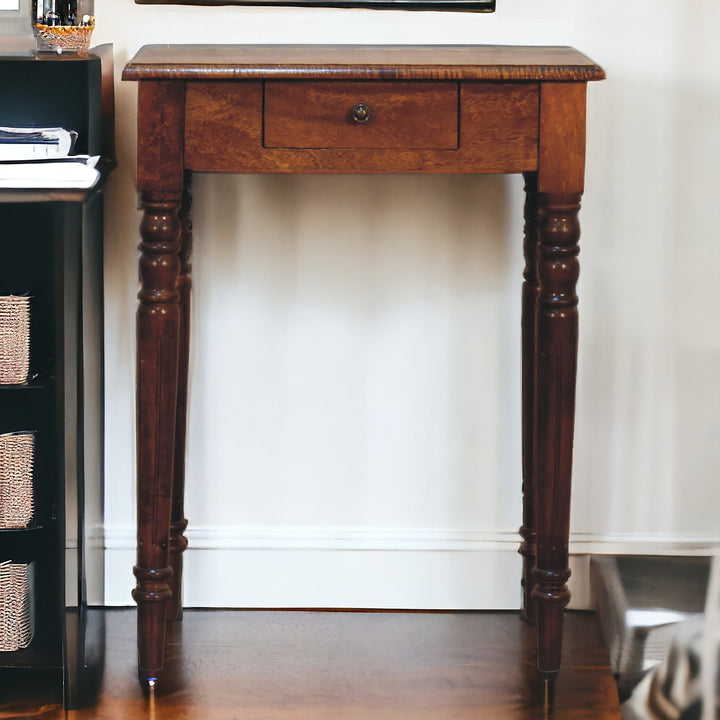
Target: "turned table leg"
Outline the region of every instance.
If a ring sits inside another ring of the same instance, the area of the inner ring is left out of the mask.
[[[137,316],[137,392],[138,530],[137,563],[133,570],[138,582],[132,594],[138,605],[138,635],[139,667],[146,672],[162,668],[167,604],[171,596],[169,582],[172,572],[168,560],[177,387],[177,366],[179,316],[177,282],[179,271],[180,224],[178,217],[180,198],[172,198],[163,193],[143,192],[142,197],[144,213],[141,225],[140,289]]]
[[[170,586],[172,594],[168,610],[168,620],[182,620],[182,587],[183,553],[187,547],[187,540],[184,535],[188,522],[184,515],[185,453],[187,426],[188,375],[189,371],[191,271],[190,258],[192,243],[192,234],[191,207],[192,203],[191,188],[192,175],[188,170],[184,177],[183,199],[179,215],[181,228],[180,261],[180,272],[178,281],[179,305],[178,385],[176,411],[173,487],[170,535],[169,560],[173,573],[170,579]]]
[[[181,512],[173,509],[173,485],[175,469],[181,321],[181,293],[185,281],[180,279],[182,245],[184,266],[190,245],[187,218],[190,203],[184,200],[183,157],[185,85],[182,81],[153,81],[140,83],[138,89],[138,129],[137,180],[144,212],[141,224],[140,288],[137,315],[137,378],[136,382],[137,412],[137,563],[134,570],[138,583],[132,594],[138,605],[138,661],[141,679],[150,680],[163,667],[165,630],[174,586],[172,565],[177,554],[170,549],[171,517],[174,511],[173,551],[182,543],[180,525]]]
[[[536,623],[536,605],[532,597],[533,581],[532,573],[536,560],[535,488],[534,469],[534,426],[535,404],[534,386],[535,360],[535,319],[538,288],[536,267],[537,259],[537,174],[527,172],[525,176],[524,241],[525,268],[522,295],[522,336],[521,340],[522,354],[522,435],[523,523],[519,531],[523,540],[518,551],[523,557],[522,596],[521,617],[528,622]]]
[[[536,405],[534,435],[537,553],[532,595],[537,604],[538,644],[538,670],[555,674],[560,669],[564,609],[570,597],[567,584],[570,573],[568,565],[568,549],[578,326],[576,286],[579,271],[578,252],[580,194],[539,194],[538,260],[537,271],[540,288],[536,316],[535,399]]]
[[[536,275],[539,288],[535,314],[534,401],[532,437],[532,465],[536,542],[536,558],[532,578],[537,627],[537,667],[540,672],[553,677],[561,668],[564,609],[569,600],[569,530],[578,329],[576,285],[579,273],[578,252],[579,229],[578,215],[584,183],[586,94],[585,83],[543,82],[540,86],[540,109],[537,184],[537,217]]]

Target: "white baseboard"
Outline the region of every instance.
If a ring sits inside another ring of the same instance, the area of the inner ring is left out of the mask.
[[[236,607],[240,608],[297,607],[407,609],[518,609],[520,599],[521,559],[517,552],[519,538],[515,532],[368,529],[362,528],[284,528],[190,527],[187,532],[189,547],[185,554],[184,599],[185,607]],[[588,571],[590,554],[705,554],[712,541],[690,538],[616,536],[603,538],[581,534],[571,539],[571,607],[581,610],[592,606]],[[129,605],[134,579],[135,529],[126,526],[105,528],[105,605]]]

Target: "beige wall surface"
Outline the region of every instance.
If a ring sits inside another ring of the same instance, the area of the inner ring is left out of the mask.
[[[195,178],[195,242],[187,503],[190,521],[186,600],[189,605],[276,606],[515,607],[519,597],[516,529],[520,523],[519,297],[522,268],[522,181],[516,177],[320,177],[202,175]],[[720,4],[712,0],[499,0],[495,15],[274,8],[142,6],[127,0],[96,0],[96,42],[115,44],[118,166],[108,184],[106,209],[106,603],[129,604],[134,537],[134,318],[139,214],[134,189],[136,85],[118,79],[124,64],[143,43],[481,43],[574,45],[606,68],[608,80],[589,89],[587,183],[581,218],[581,332],[571,550],[581,555],[589,551],[682,552],[719,541],[720,469],[720,245],[717,241],[720,138]],[[584,590],[576,581],[576,602],[583,604]]]

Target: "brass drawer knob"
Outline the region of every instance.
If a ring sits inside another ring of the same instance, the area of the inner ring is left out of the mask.
[[[371,114],[370,108],[366,105],[362,103],[359,103],[353,107],[351,111],[351,117],[354,122],[360,124],[366,123],[370,120]]]

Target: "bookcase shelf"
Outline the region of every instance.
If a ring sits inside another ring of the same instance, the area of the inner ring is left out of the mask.
[[[31,620],[32,637],[25,647],[2,642],[2,633],[11,631],[0,623],[0,648],[11,647],[0,651],[0,684],[24,672],[55,680],[67,708],[79,707],[88,691],[86,678],[98,676],[85,652],[85,619],[89,587],[95,597],[102,596],[102,562],[88,556],[95,551],[84,541],[88,530],[102,528],[103,436],[103,179],[92,190],[0,190],[0,295],[29,295],[29,371],[26,383],[0,384],[0,434],[32,434],[32,517],[26,527],[0,527],[0,563],[21,568],[20,575],[30,594],[18,612]],[[0,106],[0,126],[64,127],[78,131],[77,152],[101,156],[105,175],[113,166],[112,46],[101,46],[85,57],[42,58],[31,54],[0,54],[0,83],[5,101]],[[3,594],[0,602],[9,603],[9,594]],[[3,461],[15,467],[14,456]]]

